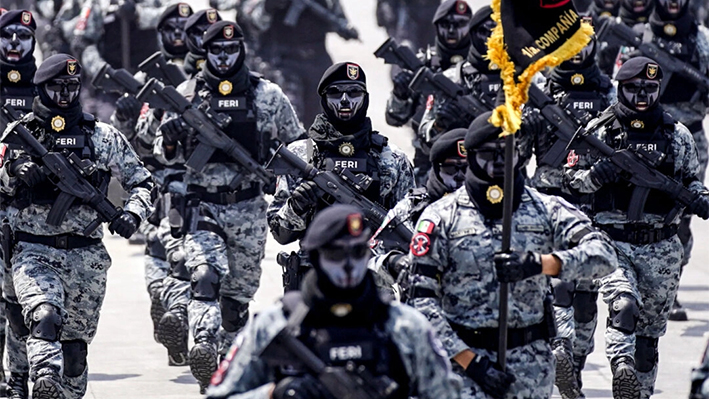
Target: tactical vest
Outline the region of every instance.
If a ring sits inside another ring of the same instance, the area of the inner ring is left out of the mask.
[[[609,126],[606,142],[612,147],[617,149],[621,148],[642,149],[649,152],[656,151],[666,155],[656,168],[661,173],[681,182],[683,178],[679,172],[675,174],[675,162],[672,144],[675,127],[673,118],[665,114],[662,122],[652,134],[629,131],[628,129],[622,126],[618,120],[614,118],[605,126]],[[621,178],[618,182],[605,185],[593,195],[592,208],[593,213],[616,210],[629,212],[630,201],[635,185]],[[651,190],[648,196],[649,200],[644,204],[643,213],[667,216],[677,204],[668,194],[657,190]]]
[[[51,138],[51,142],[47,143],[46,141],[42,143],[48,151],[61,152],[67,155],[73,153],[83,160],[97,161],[94,144],[91,138],[95,131],[95,120],[92,114],[84,113],[83,120],[67,132],[60,134],[50,132],[47,136]],[[32,204],[41,205],[52,204],[57,198],[61,191],[50,181],[46,180],[36,186],[29,188],[22,183],[18,188],[17,193],[13,199],[12,206],[22,210]],[[98,169],[86,179],[102,193],[107,194],[110,172]],[[30,115],[23,124],[38,138],[38,133],[43,129],[34,115]],[[33,160],[41,165],[41,161],[35,159]],[[76,202],[72,205],[81,205]]]
[[[34,86],[25,86],[3,85],[0,88],[0,104],[10,105],[22,115],[26,114],[32,111],[32,105],[34,98]],[[10,121],[5,120],[4,115],[0,112],[0,128],[4,132],[5,129]]]
[[[460,63],[455,67],[458,71],[456,77],[458,82],[464,82],[464,86],[468,88],[471,93],[490,106],[490,109],[494,108],[495,101],[498,94],[502,87],[502,80],[498,71],[494,71],[490,73],[484,73],[480,71],[468,62]]]
[[[156,29],[149,29],[143,30],[138,27],[137,20],[134,18],[128,23],[129,41],[130,66],[129,71],[131,74],[137,72],[138,65],[143,61],[159,50],[157,35]],[[104,20],[103,30],[104,30],[102,46],[99,46],[100,53],[104,60],[114,68],[123,68],[122,49],[122,37],[121,18],[112,13],[107,15]]]

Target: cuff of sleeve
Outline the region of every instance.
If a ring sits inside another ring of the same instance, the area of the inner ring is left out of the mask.
[[[557,251],[552,253],[552,255],[559,259],[561,263],[561,267],[559,272],[557,276],[552,276],[565,281],[570,281],[576,278],[571,271],[566,266],[573,260],[571,255],[566,251]]]
[[[151,211],[151,209],[145,207],[140,205],[137,201],[129,199],[126,203],[123,208],[124,211],[129,212],[139,218],[138,222],[139,224],[147,218]]]

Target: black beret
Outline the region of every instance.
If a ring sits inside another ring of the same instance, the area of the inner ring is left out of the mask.
[[[203,39],[203,46],[214,40],[227,39],[225,40],[239,39],[243,39],[244,35],[242,29],[236,22],[226,21],[218,21],[210,26],[204,34]]]
[[[167,19],[175,17],[187,18],[193,15],[193,11],[189,4],[181,2],[168,6],[161,15],[157,24],[158,30]]]
[[[502,131],[502,129],[493,125],[488,121],[493,112],[489,111],[480,115],[470,124],[465,137],[465,145],[466,151],[470,152],[473,151],[480,146],[480,145],[498,138]]]
[[[317,90],[319,94],[322,94],[327,87],[334,83],[340,82],[355,83],[359,83],[366,88],[366,76],[363,69],[358,64],[351,62],[343,62],[332,65],[325,71],[319,83]]]
[[[221,16],[216,9],[212,8],[207,8],[209,9],[200,10],[191,15],[187,20],[184,28],[186,32],[196,25],[207,23],[213,24],[217,22],[222,20]]]
[[[343,241],[350,245],[368,242],[371,235],[370,229],[365,226],[362,211],[353,205],[335,204],[317,213],[307,230],[304,237],[301,241],[301,248],[306,251],[316,250],[336,240]]]
[[[446,0],[438,7],[436,11],[432,22],[435,24],[453,11],[460,15],[465,15],[472,16],[472,10],[465,0]]]
[[[432,146],[431,145],[429,160],[430,158],[431,163],[438,163],[443,161],[448,158],[457,157],[466,158],[466,152],[464,144],[468,130],[464,128],[456,128],[438,136]]]
[[[618,71],[615,78],[618,82],[638,77],[645,79],[656,80],[662,79],[663,75],[662,69],[657,62],[649,58],[642,56],[629,59],[625,62]]]
[[[44,60],[37,70],[32,81],[35,85],[39,85],[61,75],[68,75],[80,77],[81,67],[79,63],[75,57],[67,54],[55,54]]]
[[[479,9],[474,15],[471,21],[471,27],[474,27],[485,21],[490,18],[493,12],[491,6],[487,5]]]
[[[6,12],[0,16],[0,29],[13,24],[20,24],[29,28],[35,32],[37,26],[35,19],[30,11],[24,10],[11,10]]]

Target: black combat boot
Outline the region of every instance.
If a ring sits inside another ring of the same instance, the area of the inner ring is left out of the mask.
[[[582,381],[582,370],[584,369],[587,357],[587,356],[576,357],[575,355],[574,360],[574,370],[577,382],[579,389],[579,394],[578,399],[582,399],[586,398],[584,393],[582,391],[583,384]]]
[[[7,396],[7,384],[5,372],[4,367],[4,355],[6,339],[6,334],[2,333],[0,336],[0,396],[4,397]],[[3,302],[0,306],[5,306]]]
[[[161,296],[163,289],[163,285],[162,281],[155,281],[149,285],[148,290],[150,297],[151,302],[150,313],[151,319],[153,323],[154,333],[154,338],[156,342],[161,343],[158,332],[160,322],[162,318],[166,311],[162,304],[161,300]]]
[[[189,362],[191,372],[198,382],[200,386],[200,394],[204,394],[209,385],[212,374],[216,371],[218,365],[217,362],[218,353],[217,352],[215,338],[210,337],[208,338],[199,338],[195,340],[195,344],[189,353]]]
[[[688,321],[688,317],[686,311],[675,297],[671,310],[669,314],[669,320],[674,321]]]
[[[13,373],[11,372],[8,380],[7,381],[7,386],[6,397],[9,399],[28,399],[28,395],[29,391],[28,386],[28,373]]]
[[[556,370],[555,383],[563,399],[578,399],[580,391],[574,369],[571,342],[568,338],[554,338],[551,343],[552,351],[556,359]]]
[[[50,375],[43,375],[35,380],[32,390],[32,399],[63,399],[61,383],[59,382],[58,378]]]
[[[168,366],[186,366],[188,363],[188,336],[187,309],[183,306],[179,306],[164,313],[159,322],[157,333],[158,342],[162,343],[168,350]]]
[[[636,373],[635,366],[635,362],[633,358],[629,356],[621,356],[611,360],[611,367],[613,375],[612,385],[613,399],[640,399],[641,391],[641,386]]]

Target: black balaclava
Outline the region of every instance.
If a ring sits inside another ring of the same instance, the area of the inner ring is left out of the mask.
[[[596,61],[597,41],[595,36],[594,35],[588,45],[576,56],[571,59],[564,62],[557,67],[553,68],[549,74],[549,80],[567,90],[580,91],[593,91],[603,86],[609,86],[610,82],[609,78],[603,74],[598,66]]]
[[[501,128],[495,127],[488,121],[492,113],[488,111],[478,116],[470,125],[465,140],[465,147],[467,152],[468,170],[466,174],[465,188],[470,198],[476,205],[486,220],[498,220],[502,218],[504,191],[504,153],[505,139],[498,136],[502,133]],[[519,157],[516,153],[516,161],[513,168],[515,179],[514,186],[513,209],[516,210],[521,202],[521,197],[524,190],[524,175],[520,169]],[[488,143],[495,143],[495,150],[483,151],[480,148]],[[478,160],[485,158],[484,162]]]
[[[469,35],[471,38],[471,44],[467,59],[473,66],[481,72],[500,69],[496,66],[492,66],[489,60],[483,59],[487,52],[487,41],[491,34],[495,24],[491,17],[493,9],[489,6],[484,6],[476,12],[473,18]]]
[[[589,9],[590,13],[595,16],[617,16],[619,12],[620,6],[620,0],[594,0]]]
[[[77,126],[83,114],[79,98],[79,94],[81,87],[81,66],[73,56],[66,54],[56,54],[46,59],[40,66],[34,76],[33,82],[36,86],[38,94],[33,103],[33,112],[45,129],[52,130],[61,134],[67,132]],[[70,100],[66,106],[60,106],[55,100],[65,98]],[[62,84],[53,84],[57,80],[62,80]],[[78,80],[78,86],[74,83]],[[54,89],[50,86],[58,86]]]
[[[446,164],[448,160],[457,159],[465,167],[466,155],[464,143],[467,133],[467,129],[463,128],[459,128],[448,131],[437,137],[431,148],[430,152],[429,159],[433,167],[429,173],[429,177],[426,185],[428,194],[434,201],[442,197],[446,194],[454,191],[464,184],[465,178],[466,168],[460,169],[456,169]],[[455,169],[450,171],[442,170],[441,164],[445,165],[442,169]]]
[[[441,62],[443,69],[447,69],[452,65],[465,59],[470,45],[470,37],[468,34],[472,17],[472,11],[466,2],[461,0],[445,0],[438,8],[434,16],[433,23],[436,29],[436,48],[438,53],[441,58]],[[456,43],[449,43],[447,40],[448,36],[457,38]]]
[[[186,3],[179,3],[168,6],[162,14],[157,24],[158,40],[162,53],[169,59],[183,59],[188,52],[186,35],[184,27],[188,19],[193,13],[192,8]]]
[[[206,54],[202,48],[202,38],[207,29],[213,24],[222,20],[221,16],[216,9],[211,8],[198,11],[188,18],[185,24],[185,30],[187,38],[187,42],[188,52],[185,58],[184,68],[186,73],[193,77],[201,68],[202,64],[205,60]]]
[[[238,93],[246,91],[250,86],[250,75],[248,67],[244,64],[245,56],[245,49],[242,30],[235,22],[227,21],[219,21],[212,25],[204,35],[203,45],[207,53],[206,68],[203,68],[203,75],[208,84],[214,89],[221,92],[220,88],[227,80],[230,84],[230,92]],[[222,63],[225,67],[221,68]]]
[[[35,49],[36,41],[34,34],[36,27],[36,23],[31,13],[26,10],[11,10],[0,16],[0,30],[1,34],[0,45],[4,48],[0,49],[0,80],[3,85],[31,86],[33,77],[37,70],[36,61],[33,54]],[[20,47],[19,51],[13,51]],[[14,49],[11,51],[5,51],[8,49]]]
[[[619,11],[619,16],[624,23],[629,26],[634,26],[635,24],[647,22],[654,8],[654,0],[621,0],[621,7]]]
[[[689,10],[689,0],[655,0],[655,5],[654,10],[650,17],[650,25],[653,32],[658,36],[667,40],[678,42],[683,42],[686,37],[696,34],[698,28],[695,17]]]
[[[321,97],[321,107],[327,119],[339,133],[349,135],[361,132],[368,121],[367,114],[369,103],[369,96],[366,85],[366,76],[363,70],[358,64],[350,62],[342,62],[332,66],[325,71],[318,85],[318,93]],[[349,109],[349,113],[341,111]]]
[[[663,111],[659,101],[659,87],[654,93],[646,87],[657,87],[661,84],[663,75],[661,67],[653,60],[646,57],[634,57],[624,63],[615,77],[618,82],[618,103],[616,107],[616,113],[623,124],[637,130],[654,130],[661,120]],[[638,109],[637,102],[644,100],[648,105],[648,109]]]

